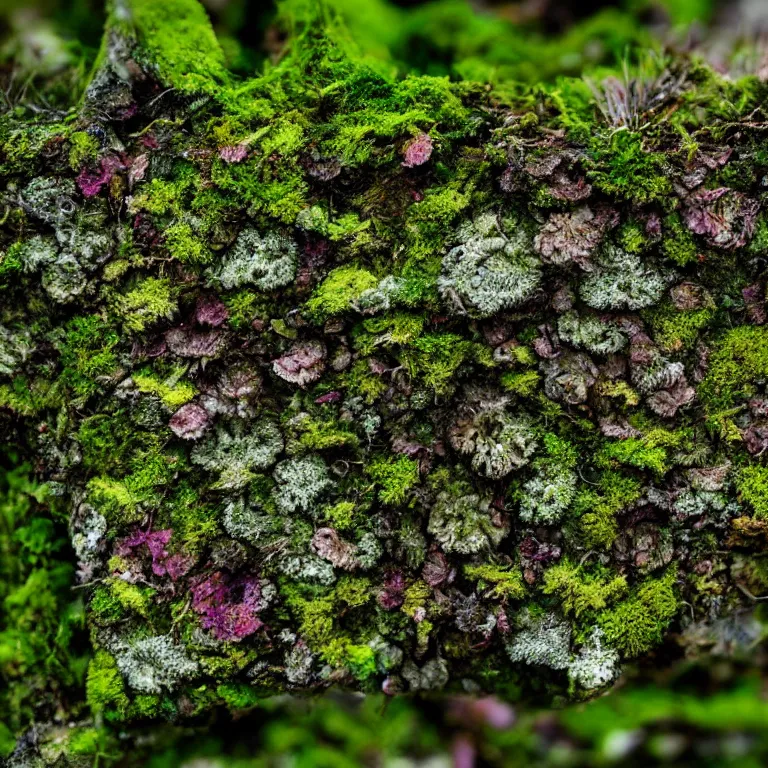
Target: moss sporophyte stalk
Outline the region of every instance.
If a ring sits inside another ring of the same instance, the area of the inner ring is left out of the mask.
[[[726,618],[747,622],[768,582],[762,547],[768,526],[768,338],[764,242],[767,159],[759,132],[768,86],[757,74],[728,78],[690,54],[658,55],[623,73],[528,84],[522,67],[465,67],[465,77],[403,73],[361,34],[358,42],[329,4],[282,0],[277,22],[289,41],[257,78],[232,72],[203,9],[195,0],[118,0],[111,5],[100,53],[78,97],[60,111],[7,110],[0,118],[0,171],[5,185],[0,264],[0,424],[25,472],[9,474],[1,493],[15,516],[39,503],[67,530],[77,561],[78,598],[56,630],[59,569],[44,524],[29,523],[29,579],[50,579],[47,606],[18,591],[7,597],[19,628],[41,622],[50,637],[86,625],[91,660],[61,686],[84,684],[90,713],[107,723],[186,718],[278,693],[340,686],[366,692],[482,691],[547,700],[588,697],[612,684],[627,661],[650,656],[659,664],[718,637]],[[22,642],[12,631],[0,633],[0,665],[18,682],[36,657],[34,634]],[[0,707],[22,721],[30,702],[1,696]],[[65,652],[57,638],[49,663]]]

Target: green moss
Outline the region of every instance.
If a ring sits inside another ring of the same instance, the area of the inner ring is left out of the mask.
[[[107,756],[109,752],[111,734],[105,728],[83,727],[76,727],[70,735],[68,746],[71,753],[78,756]]]
[[[378,281],[372,273],[365,269],[354,267],[339,267],[330,272],[326,278],[315,290],[312,296],[307,302],[306,306],[310,316],[319,323],[331,316],[338,315],[348,312],[352,309],[354,303],[365,290],[372,289],[378,285]]]
[[[145,211],[151,214],[162,215],[172,213],[182,215],[183,207],[190,185],[190,179],[185,177],[180,180],[172,181],[156,178],[151,179],[131,201],[131,212]]]
[[[222,298],[229,313],[228,323],[234,329],[241,329],[251,324],[256,318],[259,305],[259,298],[257,294],[251,290],[241,290]]]
[[[640,254],[647,246],[647,238],[640,223],[632,220],[622,226],[617,234],[617,240],[622,249],[632,254]]]
[[[736,486],[742,500],[751,506],[757,519],[768,520],[768,467],[757,464],[753,464],[740,469],[736,475]]]
[[[694,310],[680,311],[670,302],[643,313],[652,326],[654,340],[665,352],[679,352],[693,347],[702,331],[711,322],[715,315],[715,308],[705,308]]]
[[[126,714],[129,705],[129,701],[126,695],[123,680],[113,656],[104,650],[98,650],[89,664],[86,685],[86,693],[88,704],[94,714],[105,713],[108,719],[119,719]]]
[[[488,366],[493,365],[490,348],[469,342],[457,335],[448,333],[423,334],[400,353],[401,364],[405,366],[412,377],[420,381],[426,386],[434,390],[436,394],[444,394],[455,384],[458,370],[466,362],[474,360]]]
[[[205,241],[198,237],[190,225],[184,222],[178,222],[166,229],[164,235],[166,245],[172,257],[185,264],[203,265],[209,263],[212,259],[212,254]]]
[[[119,578],[110,580],[109,587],[112,594],[117,602],[123,610],[123,612],[134,613],[145,618],[148,617],[150,608],[155,594],[155,590],[148,588],[142,588],[137,585],[126,582]]]
[[[600,612],[627,592],[627,584],[625,576],[589,572],[568,560],[564,560],[547,569],[544,575],[543,593],[558,595],[565,614],[572,614],[578,619],[588,613]]]
[[[626,381],[621,380],[617,381],[599,381],[596,385],[596,392],[603,397],[617,398],[624,405],[630,407],[637,406],[640,402],[641,398],[637,391],[630,386]]]
[[[78,131],[71,134],[69,138],[70,145],[69,156],[68,156],[70,167],[75,170],[79,169],[86,162],[95,160],[99,152],[99,144],[95,137],[83,131]]]
[[[583,539],[586,547],[601,550],[609,549],[618,533],[617,513],[631,504],[640,497],[642,490],[642,483],[635,478],[613,471],[602,472],[597,488],[584,488],[578,492],[573,505],[574,512],[578,517],[578,526],[580,535]]]
[[[664,255],[679,266],[683,267],[696,261],[699,253],[695,240],[689,229],[683,223],[678,213],[672,213],[665,218],[663,224],[664,235],[661,242],[661,250]]]
[[[143,56],[165,84],[173,87],[183,93],[215,93],[220,86],[228,80],[224,56],[203,7],[193,0],[169,0],[161,5],[149,0],[131,0],[127,14],[118,17],[118,25],[138,30],[139,40]]]
[[[631,658],[649,650],[661,641],[665,630],[677,613],[679,605],[675,590],[677,567],[671,566],[664,575],[658,578],[649,578],[637,585],[626,599],[617,604],[614,608],[603,611],[598,618],[598,625],[604,630],[606,643],[620,651],[625,656]]]
[[[114,523],[118,521],[122,523],[137,522],[141,519],[143,506],[157,503],[161,497],[163,488],[172,482],[180,468],[178,456],[164,453],[156,443],[133,453],[125,468],[130,472],[120,479],[107,476],[94,477],[87,484],[88,497],[97,505],[105,516]]]
[[[230,683],[221,685],[216,688],[217,693],[226,704],[233,710],[243,710],[250,709],[260,704],[263,699],[258,690],[252,686],[242,683]]]
[[[346,501],[342,501],[323,509],[323,517],[328,525],[341,532],[354,529],[357,525],[359,516],[356,511],[356,506],[354,502]]]
[[[409,242],[409,255],[419,260],[440,252],[446,239],[458,217],[470,204],[471,196],[466,192],[459,191],[457,184],[446,184],[445,186],[431,187],[425,191],[423,199],[409,208],[406,224]]]
[[[40,717],[56,710],[62,698],[70,698],[69,712],[76,718],[81,714],[79,691],[84,683],[87,660],[84,627],[85,617],[82,596],[73,594],[74,566],[69,560],[66,528],[52,506],[55,500],[47,488],[34,480],[30,466],[18,461],[18,456],[0,448],[0,682],[0,722],[5,724],[7,732],[0,731],[0,756],[6,752],[7,741],[31,727]],[[13,469],[6,469],[9,458]]]
[[[489,564],[466,564],[463,569],[464,576],[471,581],[476,582],[479,591],[486,592],[489,596],[504,600],[520,600],[526,597],[526,588],[519,568]]]
[[[184,551],[195,553],[202,551],[213,542],[221,532],[218,516],[210,505],[201,500],[197,491],[186,481],[175,483],[172,495],[167,496],[163,509],[163,513],[168,516],[169,526],[174,530],[174,540],[178,539]]]
[[[679,447],[684,438],[682,434],[677,434],[661,428],[650,429],[641,439],[632,437],[621,440],[607,442],[597,457],[598,466],[612,466],[614,462],[625,465],[650,470],[658,476],[665,474],[670,468],[670,449]]]
[[[644,142],[643,136],[639,133],[625,130],[613,132],[607,140],[602,137],[594,138],[592,145],[596,165],[588,174],[595,186],[608,194],[642,203],[657,201],[663,204],[670,199],[672,188],[670,183],[664,154],[652,151]]]
[[[148,277],[141,280],[128,292],[117,298],[117,309],[122,316],[125,327],[133,331],[142,332],[150,325],[163,318],[170,319],[176,311],[177,306],[170,280],[163,278]]]
[[[355,644],[344,638],[339,637],[333,639],[324,645],[321,652],[323,660],[336,667],[346,667],[353,676],[360,681],[365,681],[377,673],[375,653],[372,648],[366,645]]]
[[[355,329],[354,336],[355,346],[361,354],[368,355],[373,354],[377,347],[386,347],[392,345],[406,345],[414,341],[422,332],[425,325],[425,320],[422,316],[401,312],[367,319]]]
[[[768,378],[768,329],[761,326],[742,326],[726,332],[714,345],[710,355],[707,373],[698,390],[699,395],[710,413],[715,413],[732,407],[739,399],[751,396],[755,391],[754,383]]]
[[[522,397],[528,397],[532,396],[540,389],[541,381],[540,374],[536,371],[522,371],[524,372],[507,371],[502,374],[500,378],[501,386],[507,391]]]
[[[61,363],[63,367],[62,380],[75,391],[78,396],[87,397],[97,392],[102,385],[103,379],[113,373],[117,367],[118,361],[114,349],[118,345],[119,337],[118,332],[98,315],[75,317],[65,327],[65,336],[59,347]]]
[[[182,366],[173,369],[167,378],[161,379],[147,370],[132,374],[133,381],[139,391],[157,395],[168,409],[174,411],[194,398],[197,393],[197,389],[189,382],[181,379],[186,373],[186,368]]]
[[[350,425],[333,420],[317,420],[308,417],[299,424],[300,435],[297,441],[303,450],[316,450],[320,451],[333,449],[346,448],[354,450],[359,447],[359,438],[352,430]]]
[[[128,462],[132,451],[151,442],[151,437],[145,433],[137,430],[127,414],[121,411],[111,414],[97,414],[82,421],[77,433],[77,438],[82,452],[84,465],[91,471],[97,474],[106,474],[121,467]]]
[[[419,482],[419,475],[418,462],[403,455],[396,457],[375,457],[365,469],[379,488],[378,496],[382,503],[397,506],[405,504],[411,489]]]
[[[60,382],[52,382],[42,377],[38,377],[31,381],[26,376],[15,376],[9,384],[5,383],[0,384],[0,408],[5,408],[21,416],[32,416],[47,408],[53,408],[60,405],[64,397],[63,389]]]
[[[369,602],[373,596],[372,585],[370,579],[363,577],[342,576],[339,580],[334,590],[333,599],[351,608],[354,608],[362,606]]]
[[[16,284],[23,269],[23,263],[20,255],[23,249],[23,243],[18,242],[9,246],[6,250],[0,251],[0,287],[7,288]]]
[[[431,596],[431,589],[426,582],[419,580],[407,587],[404,593],[404,601],[401,609],[404,613],[412,618],[416,615],[419,610],[425,608],[427,602]]]
[[[345,386],[349,388],[350,393],[363,397],[368,404],[374,403],[387,389],[387,383],[383,378],[372,371],[367,360],[363,359],[355,362],[349,371],[345,374],[344,378]]]

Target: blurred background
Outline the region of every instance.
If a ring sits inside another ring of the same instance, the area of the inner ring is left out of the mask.
[[[629,669],[616,689],[596,700],[549,711],[526,711],[494,699],[392,699],[331,693],[318,702],[285,697],[259,703],[233,699],[235,712],[192,727],[155,726],[123,732],[92,722],[82,699],[88,649],[82,601],[73,589],[74,565],[67,538],[65,513],[50,506],[30,467],[17,465],[12,454],[0,455],[0,756],[12,766],[63,765],[211,768],[311,767],[432,768],[678,765],[760,767],[768,764],[768,655],[764,647],[752,648],[745,659],[724,653],[691,660],[662,673],[646,665]],[[499,0],[333,0],[362,51],[402,74],[415,72],[486,81],[517,80],[526,83],[585,74],[632,56],[632,51],[651,46],[669,46],[702,54],[720,71],[735,74],[768,66],[768,2],[764,0],[525,0],[516,3]],[[13,88],[17,97],[59,77],[62,102],[70,83],[84,76],[95,59],[106,15],[103,0],[0,0],[0,70],[5,96]],[[233,71],[246,77],[281,55],[284,37],[275,4],[264,0],[203,0]],[[13,736],[35,724],[24,743]],[[56,88],[46,90],[45,99],[56,99]]]
[[[414,72],[493,81],[513,79],[528,83],[568,75],[581,75],[603,64],[612,64],[633,48],[659,43],[700,50],[719,68],[727,68],[740,46],[762,40],[768,32],[768,2],[761,0],[522,0],[333,0],[361,51],[391,64],[400,73]],[[22,71],[47,75],[79,63],[86,67],[95,59],[106,14],[104,0],[0,0],[0,54]],[[275,0],[203,0],[233,71],[245,75],[258,71],[266,59],[279,57],[283,40]]]

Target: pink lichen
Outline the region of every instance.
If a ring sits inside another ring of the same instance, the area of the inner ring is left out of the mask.
[[[203,628],[210,630],[218,640],[235,642],[256,632],[265,625],[258,615],[265,605],[260,581],[254,576],[245,576],[234,578],[222,571],[217,571],[209,575],[200,577],[191,586],[192,608],[200,615]]]
[[[422,165],[430,159],[433,149],[433,143],[431,137],[425,133],[421,133],[406,144],[404,148],[404,158],[402,165],[410,168]]]
[[[563,265],[572,262],[587,270],[591,268],[590,257],[601,242],[606,231],[618,223],[618,215],[612,208],[598,207],[594,211],[587,206],[583,206],[572,213],[552,213],[533,242],[535,247],[545,263]]]
[[[181,357],[194,358],[213,358],[223,349],[226,343],[226,336],[221,330],[200,331],[189,328],[175,328],[166,332],[165,337],[166,342],[171,352]]]
[[[273,361],[273,370],[281,378],[288,382],[297,384],[302,387],[319,379],[323,372],[326,352],[324,344],[318,341],[309,341],[294,345],[287,354]]]
[[[198,324],[214,327],[219,327],[228,319],[229,313],[227,307],[221,300],[214,296],[202,296],[198,298],[195,311],[195,318]]]
[[[169,427],[178,437],[188,440],[194,440],[200,438],[204,433],[210,424],[210,417],[206,410],[200,406],[194,403],[189,403],[184,405],[175,412],[169,422]]]
[[[125,168],[126,164],[118,157],[114,155],[109,155],[101,159],[98,170],[94,171],[84,167],[77,176],[76,183],[83,194],[85,198],[96,196],[101,191],[103,187],[109,183],[117,170]]]
[[[151,558],[152,564],[152,572],[157,576],[169,576],[173,582],[182,577],[189,569],[193,562],[191,558],[180,553],[172,554],[168,552],[167,547],[172,535],[172,529],[166,529],[154,531],[139,529],[118,543],[116,550],[117,554],[125,557],[135,554],[135,550],[145,546]]]
[[[701,190],[689,196],[686,207],[683,211],[683,218],[689,229],[696,234],[706,237],[710,245],[730,250],[743,247],[752,237],[759,206],[758,202],[740,193],[727,188]]]
[[[247,145],[243,144],[239,144],[235,145],[225,146],[219,149],[219,157],[225,162],[229,164],[233,164],[242,162],[247,157],[248,151]]]

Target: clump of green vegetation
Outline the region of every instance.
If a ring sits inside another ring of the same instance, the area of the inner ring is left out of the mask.
[[[604,630],[606,642],[628,657],[635,657],[653,647],[660,642],[667,627],[679,610],[679,600],[676,594],[675,585],[677,578],[677,568],[672,565],[662,577],[645,579],[634,588],[626,599],[621,601],[613,608],[603,611],[598,618],[598,625]]]
[[[597,162],[595,168],[589,172],[589,176],[596,186],[608,194],[642,203],[657,201],[663,203],[669,199],[671,187],[664,154],[649,149],[640,133],[629,131],[616,131],[607,142],[602,137],[594,139],[593,150]]]
[[[574,510],[578,517],[578,527],[587,547],[598,549],[606,549],[611,546],[618,533],[617,513],[626,508],[639,498],[642,492],[642,485],[637,478],[614,471],[606,471],[601,474],[598,485],[593,488],[584,488],[579,491],[574,501]]]
[[[742,500],[746,502],[752,509],[756,518],[761,520],[768,519],[768,468],[757,464],[746,466],[739,470],[736,476],[736,486]]]
[[[7,756],[14,743],[13,735],[21,733],[36,721],[54,717],[63,706],[69,706],[74,717],[83,710],[76,693],[84,685],[87,656],[85,640],[85,612],[82,598],[69,590],[75,575],[62,518],[52,510],[53,499],[47,488],[34,479],[30,466],[18,462],[16,456],[3,452],[0,467],[0,683],[0,745],[0,757]],[[71,695],[73,704],[66,704]]]
[[[748,397],[755,392],[754,384],[756,380],[768,377],[768,330],[761,326],[742,326],[726,332],[716,343],[710,356],[707,373],[699,389],[700,395],[710,413],[726,410],[734,405],[738,399]]]
[[[97,139],[90,134],[84,131],[75,131],[69,138],[70,143],[69,158],[69,164],[72,169],[78,169],[86,162],[95,160],[98,154],[100,148]]]
[[[119,341],[119,333],[97,314],[73,318],[65,327],[65,335],[59,346],[61,363],[63,368],[62,379],[78,395],[85,398],[97,392],[101,387],[105,378],[113,374],[118,366],[118,359],[114,349]]]
[[[365,269],[353,267],[339,267],[331,272],[319,286],[307,303],[307,308],[311,315],[321,321],[331,316],[342,314],[351,311],[354,303],[364,292],[377,286],[379,282],[372,273]]]
[[[134,373],[132,379],[139,391],[144,392],[158,396],[165,406],[170,410],[174,411],[194,398],[197,393],[196,388],[190,382],[182,380],[186,372],[186,367],[178,367],[172,370],[167,378],[162,379],[148,371]]]
[[[170,319],[176,310],[177,305],[173,295],[173,290],[169,280],[150,277],[141,281],[133,288],[117,299],[117,309],[123,317],[123,321],[126,327],[133,331],[143,331],[149,326],[162,318]]]
[[[372,460],[366,470],[379,488],[379,499],[386,504],[401,506],[406,502],[410,489],[419,482],[418,462],[401,455],[395,458],[382,457]]]

